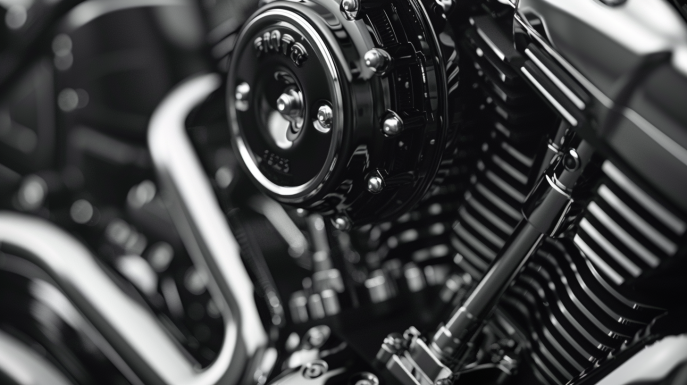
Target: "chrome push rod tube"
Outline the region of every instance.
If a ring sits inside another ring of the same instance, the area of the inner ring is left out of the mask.
[[[503,294],[526,263],[531,255],[535,253],[544,238],[558,236],[570,219],[569,214],[573,199],[571,195],[572,187],[578,183],[583,169],[591,157],[592,149],[586,142],[580,142],[577,146],[560,155],[556,161],[541,178],[526,200],[523,210],[524,217],[516,227],[513,233],[473,292],[450,318],[446,323],[440,326],[432,338],[430,344],[431,350],[448,366],[459,365],[468,348],[470,342],[479,332]]]

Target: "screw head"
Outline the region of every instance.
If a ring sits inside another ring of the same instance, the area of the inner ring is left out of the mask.
[[[373,175],[368,178],[367,183],[367,187],[368,191],[374,194],[378,193],[382,191],[384,187],[384,182],[381,176],[377,175]]]
[[[382,128],[385,135],[390,136],[394,136],[400,133],[403,129],[403,122],[396,116],[391,116],[384,120]]]
[[[374,72],[383,72],[386,68],[390,60],[390,56],[383,50],[377,48],[373,48],[365,53],[364,58],[364,62],[367,67]]]
[[[294,114],[294,113],[298,113],[300,109],[299,100],[294,96],[289,93],[283,93],[277,100],[277,109],[281,114],[290,116]]]
[[[334,227],[338,230],[343,231],[349,230],[351,228],[351,224],[350,220],[346,217],[342,215],[338,215],[332,218],[332,223]]]
[[[318,108],[317,115],[317,120],[322,127],[329,130],[332,126],[333,118],[333,111],[329,105],[324,104]]]

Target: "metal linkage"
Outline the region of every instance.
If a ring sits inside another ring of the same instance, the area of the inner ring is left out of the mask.
[[[476,288],[447,321],[440,326],[427,342],[410,330],[402,341],[387,338],[377,358],[386,364],[388,369],[405,384],[424,385],[451,380],[452,374],[461,368],[469,356],[468,352],[475,338],[480,332],[503,294],[529,259],[534,254],[545,237],[559,237],[573,218],[571,210],[574,201],[572,195],[573,188],[581,181],[580,176],[590,160],[593,150],[586,142],[573,139],[567,143],[575,143],[562,152],[542,176],[526,200],[522,210],[524,216]]]

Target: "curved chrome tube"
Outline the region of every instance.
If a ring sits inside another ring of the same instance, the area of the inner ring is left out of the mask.
[[[20,250],[20,256],[42,268],[76,308],[84,319],[82,327],[92,329],[89,335],[93,337],[102,351],[133,383],[158,384],[213,384],[226,378],[235,378],[241,373],[229,373],[237,340],[236,324],[228,321],[223,350],[213,365],[201,372],[191,360],[186,358],[180,347],[148,308],[130,297],[117,286],[100,266],[94,256],[76,239],[54,225],[44,220],[15,213],[0,213],[0,247]]]
[[[207,177],[187,135],[185,121],[190,111],[220,86],[220,75],[210,74],[191,78],[172,91],[159,106],[151,118],[148,135],[149,149],[161,183],[165,202],[185,245],[196,265],[207,268],[211,281],[208,286],[214,297],[224,299],[232,315],[241,337],[237,343],[238,348],[245,348],[245,353],[251,355],[265,344],[267,338],[253,298],[253,285],[240,257],[238,244],[234,238]],[[236,363],[242,360],[235,356]]]
[[[42,268],[79,312],[84,321],[80,326],[87,329],[105,355],[135,384],[197,384],[236,383],[242,375],[249,357],[265,344],[266,338],[253,298],[253,286],[239,256],[238,247],[209,184],[186,136],[184,121],[190,110],[218,87],[220,82],[217,75],[207,75],[191,79],[174,90],[161,104],[151,119],[149,140],[151,152],[167,195],[166,201],[184,242],[196,265],[209,271],[208,289],[223,313],[226,330],[220,355],[208,368],[201,369],[185,355],[181,348],[147,307],[130,297],[113,282],[87,248],[69,234],[43,219],[7,212],[0,213],[0,247],[22,251],[17,254]]]
[[[71,382],[66,379],[53,365],[42,357],[38,355],[27,346],[4,332],[0,331],[0,381],[3,381],[3,375],[8,378],[13,383],[24,385],[69,385]]]

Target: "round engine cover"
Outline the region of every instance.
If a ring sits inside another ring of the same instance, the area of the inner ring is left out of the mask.
[[[333,0],[306,0],[298,2],[279,0],[262,7],[244,26],[237,40],[229,72],[228,87],[228,108],[233,144],[248,175],[268,195],[280,202],[333,216],[339,228],[391,218],[407,210],[421,198],[431,183],[440,162],[446,135],[446,85],[443,63],[435,34],[422,6],[415,2],[400,0],[363,5],[354,0],[347,0],[340,4]]]

